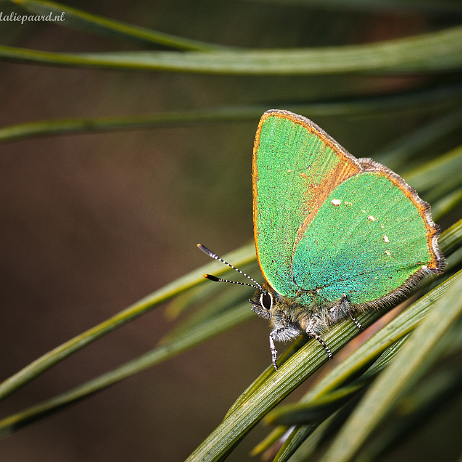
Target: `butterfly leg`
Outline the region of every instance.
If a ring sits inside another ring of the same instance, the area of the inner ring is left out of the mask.
[[[351,312],[348,312],[349,316],[351,319],[355,324],[358,328],[359,330],[363,330],[364,329],[362,325],[359,322],[352,314]]]
[[[277,332],[278,331],[274,331],[270,333],[269,338],[270,346],[272,357],[272,362],[274,367],[276,371],[278,370],[277,361],[277,354],[278,356],[277,350],[274,343],[274,339],[273,337],[275,332]]]
[[[286,323],[272,330],[269,336],[270,347],[272,355],[272,362],[275,370],[278,370],[277,361],[277,350],[274,343],[275,339],[277,341],[285,342],[293,339],[300,335],[300,329],[296,326]]]
[[[340,306],[341,310],[342,311],[347,313],[348,315],[358,328],[359,330],[363,330],[363,327],[359,322],[353,315],[351,311],[350,303],[346,294],[343,294],[341,298],[339,306]]]
[[[331,351],[327,345],[320,336],[314,333],[308,332],[307,334],[311,337],[315,339],[322,345],[326,352],[330,360],[333,356],[331,352]]]
[[[285,329],[276,329],[269,334],[269,340],[272,357],[272,362],[275,370],[278,370],[277,361],[277,357],[278,353],[274,343],[274,339],[280,337],[285,331]],[[307,332],[307,335],[316,340],[323,346],[330,360],[333,356],[331,351],[327,345],[320,336],[312,332]]]

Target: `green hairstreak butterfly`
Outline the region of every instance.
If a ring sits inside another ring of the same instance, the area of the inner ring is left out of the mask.
[[[303,334],[317,339],[332,357],[330,350],[322,339],[322,334],[334,324],[349,317],[361,328],[354,314],[394,304],[406,296],[419,280],[431,273],[441,273],[446,262],[438,246],[439,228],[432,220],[429,207],[401,177],[386,167],[368,158],[356,159],[308,118],[282,110],[271,110],[264,113],[258,126],[253,151],[253,215],[255,244],[259,264],[265,281],[262,286],[251,278],[257,289],[255,300],[250,300],[254,312],[271,322],[270,342],[273,364],[277,370],[277,351],[273,341],[287,341]],[[210,256],[223,262],[218,256],[203,246],[198,246]],[[219,281],[224,280],[205,274],[208,279]]]

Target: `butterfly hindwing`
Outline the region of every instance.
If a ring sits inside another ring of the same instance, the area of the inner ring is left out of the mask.
[[[437,229],[427,214],[427,204],[420,200],[412,199],[411,190],[405,183],[397,180],[384,168],[360,173],[346,180],[333,191],[319,209],[315,218],[299,243],[293,256],[293,273],[295,285],[305,290],[318,289],[319,298],[328,302],[339,300],[345,293],[352,305],[377,305],[391,300],[393,292],[398,298],[421,277],[439,266],[433,248],[437,235]]]

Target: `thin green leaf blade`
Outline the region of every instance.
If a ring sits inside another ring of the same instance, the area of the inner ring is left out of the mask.
[[[154,114],[106,117],[53,119],[28,122],[0,127],[0,142],[4,142],[29,138],[37,136],[108,131],[125,129],[134,129],[206,123],[217,123],[256,120],[268,109],[268,105],[253,105],[251,106],[234,106],[196,110],[163,112]],[[376,112],[402,111],[411,108],[418,110],[425,108],[436,108],[449,105],[460,105],[462,98],[462,85],[457,84],[434,88],[429,88],[405,93],[399,92],[378,96],[364,96],[349,99],[341,98],[302,104],[284,104],[284,109],[311,117],[364,115]],[[407,152],[401,150],[397,155],[401,156]]]
[[[182,352],[249,319],[253,315],[246,302],[199,324],[182,334],[133,360],[132,360],[73,389],[0,420],[0,438],[6,437],[23,428],[78,401],[104,389],[150,367],[165,361]]]
[[[300,75],[398,73],[428,73],[453,71],[462,68],[462,25],[440,31],[399,39],[360,45],[302,49],[231,50],[204,52],[127,52],[97,53],[58,53],[38,51],[4,46],[0,46],[0,58],[15,61],[51,65],[121,69],[157,70],[179,72],[237,75]]]
[[[112,317],[64,343],[39,358],[0,384],[0,399],[4,398],[29,382],[53,366],[77,351],[118,327],[125,324],[178,294],[205,281],[202,274],[209,273],[221,274],[227,268],[218,262],[212,262],[202,267],[193,271],[151,294]],[[256,258],[253,244],[249,246],[245,246],[225,256],[237,264],[242,266]]]
[[[54,2],[34,0],[14,0],[12,1],[29,12],[46,17],[51,14],[54,17],[62,17],[63,21],[54,21],[55,24],[67,27],[72,27],[96,34],[109,36],[118,39],[135,41],[140,43],[161,45],[184,50],[207,51],[226,48],[220,46],[203,42],[192,40],[129,24],[97,15],[88,13],[84,11]]]
[[[352,460],[372,432],[387,414],[397,400],[415,381],[420,375],[427,358],[456,319],[462,315],[462,274],[460,271],[452,280],[451,285],[446,292],[444,297],[437,301],[434,307],[411,337],[395,360],[377,380],[370,389],[347,423],[322,459],[322,462],[346,462]]]

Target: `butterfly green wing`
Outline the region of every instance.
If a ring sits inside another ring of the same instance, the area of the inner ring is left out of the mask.
[[[286,111],[273,110],[265,113],[260,120],[254,145],[253,164],[253,207],[254,235],[258,258],[262,273],[268,284],[282,296],[292,296],[299,290],[293,279],[292,269],[293,255],[314,217],[331,192],[345,180],[361,171],[359,162],[312,122],[305,118]]]
[[[253,166],[253,212],[255,241],[259,263],[266,283],[283,297],[299,297],[302,303],[305,290],[307,303],[312,299],[313,293],[327,302],[338,301],[345,293],[353,305],[379,304],[397,298],[428,272],[440,272],[444,266],[444,259],[437,245],[438,228],[431,219],[429,207],[400,177],[385,167],[368,159],[356,159],[311,121],[287,111],[272,110],[265,113],[260,120],[254,145]]]

